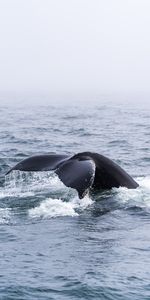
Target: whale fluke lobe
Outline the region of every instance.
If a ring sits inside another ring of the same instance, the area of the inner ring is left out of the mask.
[[[79,198],[83,198],[86,193],[92,186],[94,180],[95,172],[95,166],[94,162],[90,159],[83,160],[75,159],[71,159],[66,161],[56,170],[56,173],[64,184],[68,187],[75,188],[78,192]]]
[[[48,155],[40,155],[32,156],[28,158],[23,160],[16,165],[6,173],[6,175],[10,173],[10,172],[14,170],[27,171],[48,171],[55,170],[59,164],[69,158],[69,155],[63,155],[52,154]]]
[[[76,189],[80,198],[83,198],[87,194],[89,190],[94,189],[110,189],[114,187],[120,187],[120,186],[129,188],[134,189],[138,187],[138,183],[125,171],[118,165],[114,162],[108,158],[104,156],[97,153],[87,152],[83,152],[72,156],[70,155],[49,154],[45,155],[39,155],[33,156],[23,160],[16,165],[7,172],[6,175],[14,170],[27,171],[49,171],[54,170],[62,182],[68,187]]]

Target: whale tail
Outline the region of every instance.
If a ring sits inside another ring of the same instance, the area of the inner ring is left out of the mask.
[[[127,173],[119,166],[108,158],[96,153],[85,152],[83,153],[79,153],[73,156],[65,155],[52,154],[48,155],[39,155],[30,157],[23,160],[17,164],[6,173],[7,176],[12,170],[29,171],[49,171],[54,170],[62,182],[68,187],[76,189],[80,198],[82,198],[88,193],[89,189],[93,188],[100,189],[109,189],[113,187],[117,187],[122,186],[129,188],[137,188],[138,185],[131,176]]]

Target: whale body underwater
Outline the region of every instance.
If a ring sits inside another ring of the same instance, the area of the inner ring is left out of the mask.
[[[6,173],[7,176],[12,170],[29,171],[55,171],[55,172],[63,183],[67,186],[77,190],[80,199],[84,197],[89,191],[95,190],[99,190],[110,189],[114,187],[118,188],[121,187],[125,187],[130,189],[134,189],[139,186],[137,182],[124,170],[120,166],[110,159],[100,154],[91,152],[82,152],[72,156],[67,154],[52,154],[40,155],[32,156],[23,160],[17,164]]]

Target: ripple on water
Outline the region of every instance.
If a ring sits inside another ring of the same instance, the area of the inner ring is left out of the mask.
[[[11,218],[11,209],[9,208],[0,208],[0,224],[8,224],[10,222]]]
[[[0,111],[1,121],[0,134],[1,138],[0,177],[0,253],[1,259],[0,282],[0,294],[2,299],[23,300],[44,299],[102,299],[133,300],[149,299],[150,288],[149,283],[149,271],[150,189],[149,158],[148,151],[150,147],[149,132],[149,110],[130,106],[125,104],[119,105],[107,104],[90,105],[57,107],[53,106],[18,107],[6,108]],[[75,152],[88,151],[98,152],[118,161],[140,183],[139,189],[129,190],[121,188],[101,193],[94,193],[82,200],[78,199],[76,191],[64,186],[53,173],[24,173],[15,172],[4,178],[3,174],[12,166],[21,159],[39,152],[77,153]]]

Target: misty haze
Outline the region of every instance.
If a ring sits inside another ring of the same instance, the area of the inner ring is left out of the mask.
[[[25,1],[9,0],[0,0],[0,53],[0,91],[1,99],[7,98],[11,101],[10,96],[12,92],[13,99],[25,95],[27,101],[32,95],[40,101],[39,95],[44,96],[48,99],[49,103],[55,98],[59,102],[66,98],[74,97],[79,100],[89,98],[100,99],[103,95],[121,98],[125,93],[131,98],[140,94],[140,100],[143,94],[148,98],[150,94],[149,75],[150,77],[150,43],[149,39],[150,33],[150,20],[149,16],[150,6],[150,1],[125,1],[101,1],[97,0],[93,1],[86,0],[78,1],[66,0],[62,1],[36,0]]]
[[[0,0],[0,177],[0,299],[5,300],[92,300],[150,300],[150,237],[150,83],[150,0],[144,0],[39,0]]]

